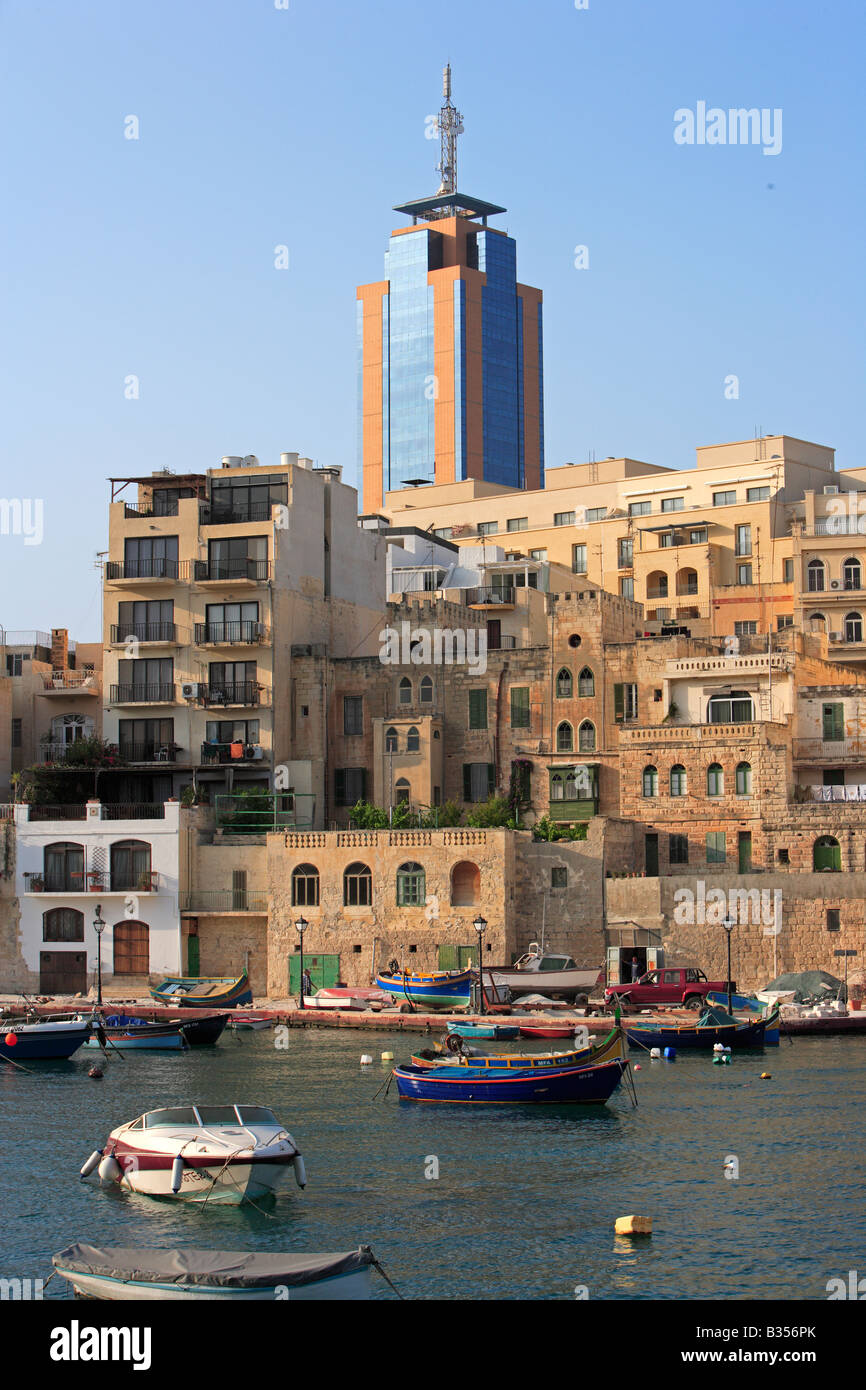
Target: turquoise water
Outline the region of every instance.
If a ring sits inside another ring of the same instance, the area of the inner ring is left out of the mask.
[[[142,1054],[112,1061],[102,1082],[86,1078],[93,1054],[64,1063],[32,1064],[33,1076],[0,1065],[2,1117],[0,1277],[47,1278],[51,1253],[76,1239],[101,1244],[219,1247],[262,1250],[339,1250],[369,1242],[405,1298],[573,1299],[582,1285],[592,1299],[824,1299],[827,1279],[865,1268],[863,1194],[866,1184],[866,1038],[800,1039],[762,1053],[736,1054],[731,1067],[714,1066],[708,1054],[655,1063],[638,1055],[636,1111],[622,1089],[605,1108],[421,1106],[379,1093],[388,1071],[378,1054],[391,1049],[399,1061],[423,1041],[388,1032],[292,1030],[286,1050],[277,1050],[273,1032],[225,1036],[218,1046],[177,1055]],[[149,1108],[191,1100],[271,1105],[298,1142],[305,1156],[309,1184],[302,1194],[292,1182],[267,1209],[196,1207],[100,1189],[79,1181],[78,1168],[112,1128]],[[614,1218],[632,1211],[653,1216],[653,1239],[636,1243],[614,1237]],[[739,1179],[726,1179],[723,1164],[731,1153],[739,1159]],[[66,1286],[55,1277],[44,1296],[65,1297]],[[432,1157],[439,1161],[439,1178],[425,1178]],[[359,1067],[362,1051],[374,1055],[374,1067]],[[394,1297],[377,1276],[377,1297]]]

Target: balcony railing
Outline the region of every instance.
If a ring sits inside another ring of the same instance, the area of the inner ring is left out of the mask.
[[[140,803],[103,803],[101,807],[101,819],[106,820],[114,820],[165,819],[165,808],[164,803]]]
[[[25,886],[25,892],[68,893],[81,893],[85,891],[85,872],[81,871],[52,872],[47,874],[43,871],[31,872],[25,872],[24,876]]]
[[[97,693],[97,681],[94,673],[85,671],[59,671],[43,677],[43,690],[50,691],[71,692],[75,691]]]
[[[262,687],[255,682],[205,684],[199,685],[199,698],[208,707],[237,705],[244,706],[252,706],[263,703]]]
[[[270,576],[270,562],[266,560],[242,558],[220,561],[205,561],[197,560],[195,564],[194,577],[197,582],[266,582]]]
[[[155,500],[148,504],[140,503],[126,503],[124,509],[124,518],[133,519],[139,517],[144,518],[178,516],[178,502],[176,498],[165,500]]]
[[[119,744],[118,749],[119,755],[125,762],[174,763],[181,749],[175,744],[160,743],[156,741],[130,742],[124,741]]]
[[[127,872],[114,871],[109,875],[102,876],[110,880],[107,891],[130,893],[148,893],[158,891],[159,883],[159,875],[157,871],[148,870]]]
[[[517,646],[517,640],[515,636],[509,635],[500,635],[498,639],[491,637],[488,633],[487,644],[489,650],[514,650]]]
[[[501,587],[485,587],[467,590],[467,602],[471,605],[513,605],[515,601],[515,586]]]
[[[175,624],[170,622],[144,622],[146,623],[117,624],[111,626],[111,644],[124,644],[133,639],[146,643],[165,643],[174,644],[177,640],[177,629]]]
[[[220,503],[200,504],[199,519],[201,525],[217,525],[267,521],[271,520],[273,506],[278,504],[271,501],[255,501],[244,505],[236,503],[229,505]]]
[[[239,762],[252,762],[262,760],[264,755],[261,745],[255,744],[245,744],[238,741],[234,743],[201,743],[201,761],[203,765],[214,764],[229,764]]]
[[[858,516],[843,515],[817,519],[812,527],[804,526],[802,534],[806,536],[831,536],[862,535],[866,534],[866,514]]]
[[[137,580],[141,581],[164,580],[187,581],[190,575],[190,562],[171,559],[155,559],[126,562],[107,561],[105,572],[107,581],[126,580]]]
[[[267,635],[265,625],[257,621],[235,621],[222,623],[195,623],[195,641],[197,645],[242,645],[265,642]]]
[[[124,704],[139,703],[149,704],[158,703],[169,703],[175,701],[175,687],[173,682],[169,683],[141,683],[112,685],[110,689],[110,703]]]
[[[191,890],[181,895],[181,911],[206,913],[211,912],[254,912],[265,913],[268,909],[268,891],[261,889],[231,889],[229,890]]]
[[[87,817],[87,807],[83,804],[68,804],[64,805],[50,804],[30,804],[28,808],[28,817],[30,822],[38,821],[67,820],[85,821]]]
[[[848,735],[836,740],[827,740],[819,738],[798,738],[794,740],[793,753],[795,761],[819,761],[829,765],[837,765],[842,762],[866,763],[866,739],[855,735]]]
[[[55,893],[74,894],[104,892],[129,892],[148,893],[158,891],[159,873],[151,870],[128,873],[109,872],[101,869],[93,869],[86,871],[69,871],[62,873],[28,872],[24,874],[26,893]]]

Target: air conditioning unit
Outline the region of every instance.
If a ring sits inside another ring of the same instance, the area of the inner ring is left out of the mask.
[[[831,642],[843,642],[843,634],[840,632],[832,632],[828,635]]]
[[[252,760],[257,761],[264,759],[264,751],[262,745],[251,745],[251,756]]]
[[[840,582],[837,580],[832,580],[830,584],[831,589],[838,589],[840,586]]]
[[[836,485],[828,485],[823,488],[823,495],[828,496],[834,496],[839,494],[839,487]]]
[[[184,682],[181,687],[182,698],[186,700],[195,700],[199,698],[200,690],[200,684],[196,682]]]

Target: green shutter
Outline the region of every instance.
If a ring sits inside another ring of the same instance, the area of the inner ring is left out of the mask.
[[[843,706],[839,703],[823,704],[823,740],[836,742],[842,741],[844,736],[843,727]]]
[[[488,728],[487,689],[476,689],[469,692],[469,728],[473,730],[483,730]]]
[[[441,971],[457,970],[459,958],[457,945],[440,944],[438,954],[438,969]]]
[[[495,765],[491,764],[487,764],[488,780],[488,795],[492,796],[495,791]]]
[[[616,721],[623,721],[625,708],[624,695],[624,683],[616,683],[614,686],[614,716]]]
[[[345,804],[345,769],[335,769],[334,777],[335,799],[335,804],[341,805]]]
[[[463,767],[463,800],[468,803],[471,799],[471,765],[465,764]]]
[[[511,723],[511,728],[530,728],[529,687],[512,687],[510,691]]]

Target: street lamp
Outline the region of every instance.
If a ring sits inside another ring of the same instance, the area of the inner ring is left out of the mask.
[[[731,934],[736,924],[729,916],[723,921],[722,925],[726,933],[727,943],[727,987],[728,1009],[729,1014],[732,1013],[732,990],[731,967]]]
[[[299,1007],[305,1009],[304,988],[304,964],[303,941],[303,935],[309,924],[307,920],[301,917],[294,924],[299,935],[300,943],[300,978]]]
[[[483,1015],[485,1011],[484,1004],[483,975],[483,935],[486,930],[488,923],[480,913],[474,921],[473,925],[478,937],[479,969],[479,991],[480,1001],[479,1005],[480,1013]]]
[[[102,996],[101,944],[101,940],[102,934],[107,924],[103,918],[101,912],[101,905],[97,905],[95,911],[95,915],[93,923],[93,928],[97,935],[97,1003],[100,1007],[103,1001]]]

